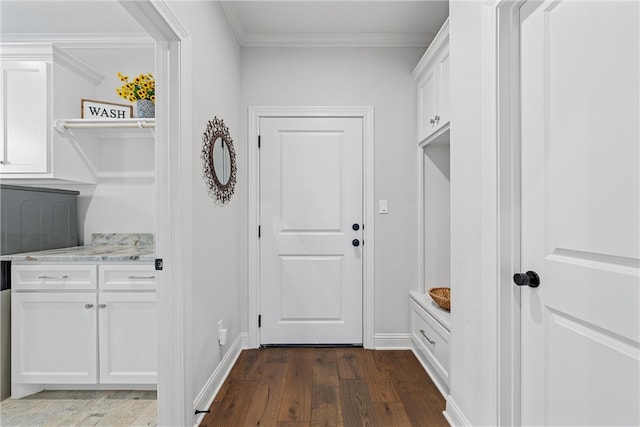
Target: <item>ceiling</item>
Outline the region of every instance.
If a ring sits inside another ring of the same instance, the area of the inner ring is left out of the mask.
[[[448,1],[359,0],[351,1],[323,0],[253,1],[234,0],[220,2],[240,45],[249,47],[282,46],[427,46],[433,38],[448,15]],[[57,41],[66,41],[70,43],[74,39],[118,39],[132,43],[136,40],[150,40],[148,35],[116,0],[57,1],[53,0],[30,1],[20,0],[0,0],[0,31],[4,40],[29,40],[47,38]]]
[[[145,31],[117,1],[111,0],[59,1],[32,1],[0,0],[0,31],[5,39],[10,35],[15,34],[15,38],[21,37],[26,40],[51,36],[56,40],[62,40],[74,38],[92,38],[96,39],[101,37],[122,38],[149,38]]]
[[[273,1],[222,1],[221,4],[241,46],[261,47],[266,46],[427,46],[434,37],[448,15],[448,1],[366,1],[362,0],[350,1],[338,1],[334,0],[316,1],[305,0]]]

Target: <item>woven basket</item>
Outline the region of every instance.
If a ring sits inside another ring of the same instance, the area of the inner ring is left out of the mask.
[[[450,311],[450,288],[446,287],[440,288],[433,288],[429,290],[429,294],[434,301],[442,308],[445,310]]]

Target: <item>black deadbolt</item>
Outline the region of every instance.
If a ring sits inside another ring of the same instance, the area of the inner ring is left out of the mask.
[[[519,286],[528,286],[533,288],[538,287],[540,283],[540,279],[537,273],[533,271],[528,271],[525,273],[518,273],[514,274],[513,279],[515,284]]]
[[[352,225],[352,229],[355,231],[358,231],[360,227],[359,224],[355,223]]]
[[[357,247],[361,244],[360,243],[358,239],[353,239],[352,241],[352,245],[355,247]]]

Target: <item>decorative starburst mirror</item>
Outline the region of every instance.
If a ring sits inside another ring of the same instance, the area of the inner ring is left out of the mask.
[[[230,201],[235,189],[237,174],[236,156],[232,138],[230,136],[229,131],[223,120],[215,117],[208,124],[203,136],[203,147],[201,155],[203,162],[203,177],[207,185],[210,197],[219,205],[224,205]]]

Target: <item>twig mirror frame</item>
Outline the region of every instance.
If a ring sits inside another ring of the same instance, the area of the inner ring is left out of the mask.
[[[220,206],[227,204],[230,200],[235,190],[237,175],[236,155],[232,139],[228,129],[223,120],[216,117],[209,122],[203,135],[203,148],[201,153],[201,157],[203,162],[203,178],[207,186],[209,196]],[[214,164],[214,148],[215,142],[218,138],[222,138],[222,145],[226,144],[229,152],[230,162],[230,172],[228,180],[224,184],[216,172]]]

